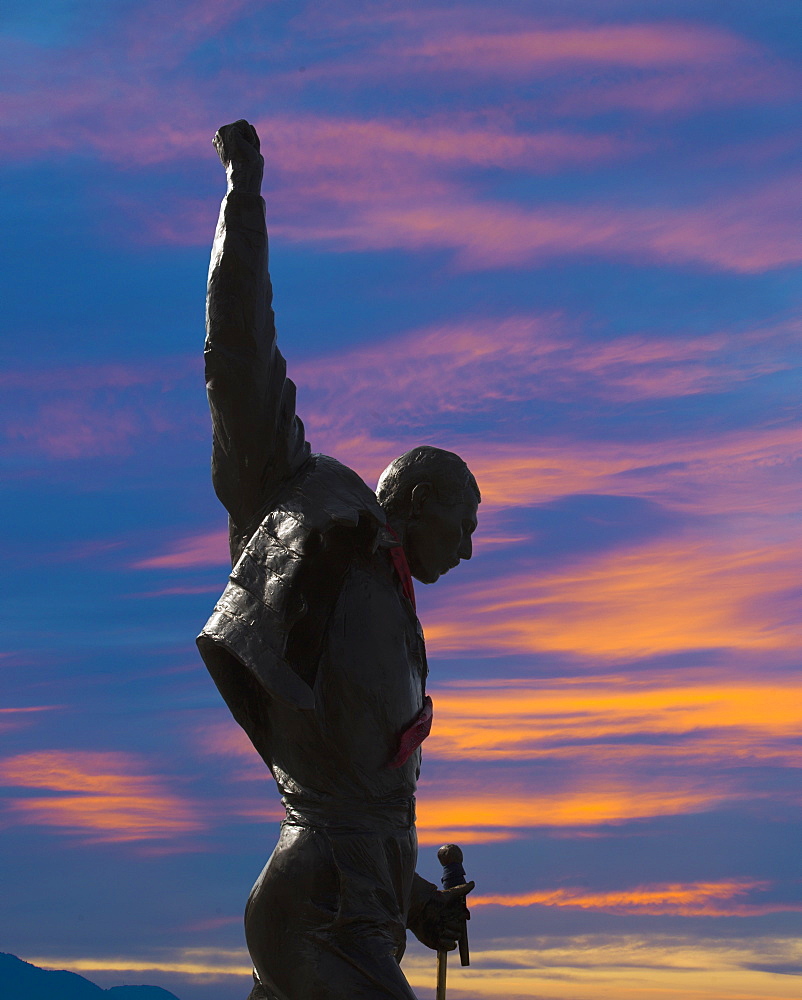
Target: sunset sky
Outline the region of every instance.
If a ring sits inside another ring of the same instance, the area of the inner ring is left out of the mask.
[[[282,809],[271,780],[209,680],[193,642],[227,579],[226,517],[209,484],[210,431],[201,361],[206,267],[225,176],[209,141],[219,125],[245,116],[261,133],[278,332],[312,448],[352,465],[372,487],[390,459],[419,443],[444,446],[468,460],[483,493],[473,560],[417,596],[429,653],[435,722],[425,753],[419,799],[420,874],[437,880],[439,843],[460,842],[474,891],[471,969],[451,965],[449,1000],[793,1000],[802,982],[801,780],[802,754],[802,410],[799,375],[802,364],[802,4],[797,0],[35,0],[2,13],[3,345],[0,404],[4,578],[0,713],[0,849],[4,855],[0,948],[44,967],[73,969],[105,987],[135,981],[165,986],[184,1000],[245,1000],[250,984],[241,917],[248,891],[274,846]],[[412,942],[403,967],[422,1000],[434,997],[434,954]]]

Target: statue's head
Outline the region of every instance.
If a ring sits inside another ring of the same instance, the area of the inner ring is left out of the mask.
[[[463,460],[456,454],[435,447],[423,446],[409,451],[392,462],[381,475],[376,490],[377,497],[392,526],[400,535],[412,575],[422,583],[432,583],[463,559],[470,559],[472,554],[472,536],[477,524],[477,511],[481,496],[476,480]]]

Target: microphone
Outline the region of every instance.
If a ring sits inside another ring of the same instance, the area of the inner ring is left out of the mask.
[[[468,880],[463,865],[463,853],[460,847],[454,844],[449,844],[441,846],[437,853],[438,859],[443,867],[443,873],[440,880],[445,890],[466,884]],[[467,931],[467,923],[465,923],[461,934],[458,940],[459,953],[462,966],[470,966],[469,949]],[[467,920],[467,902],[463,901],[464,906]]]

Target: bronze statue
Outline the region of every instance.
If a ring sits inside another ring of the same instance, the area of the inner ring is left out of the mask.
[[[412,577],[428,584],[470,556],[480,494],[473,476],[458,455],[430,447],[417,448],[394,461],[382,475],[375,493],[352,471],[328,456],[311,454],[295,409],[295,389],[277,347],[268,265],[264,202],[260,195],[263,164],[255,128],[243,120],[221,128],[213,140],[229,177],[211,256],[207,299],[206,380],[213,425],[212,473],[215,492],[228,511],[233,569],[230,581],[198,640],[200,652],[225,701],[275,778],[286,810],[278,844],[252,891],[245,914],[246,938],[255,969],[253,997],[275,1000],[415,1000],[400,967],[407,927],[432,949],[453,949],[464,928],[465,896],[474,883],[442,891],[417,875],[414,797],[420,766],[420,745],[432,726],[432,704],[425,692],[427,669],[422,630],[415,614]]]

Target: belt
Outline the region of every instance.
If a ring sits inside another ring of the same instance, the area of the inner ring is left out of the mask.
[[[286,794],[282,800],[286,810],[285,824],[313,828],[322,828],[332,832],[373,834],[407,831],[415,826],[415,797],[382,802],[350,802],[339,800],[324,803],[299,800]]]

